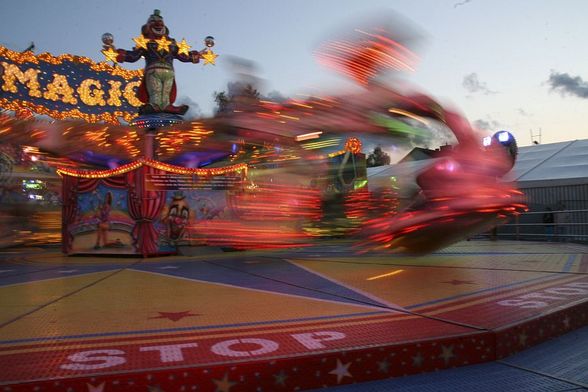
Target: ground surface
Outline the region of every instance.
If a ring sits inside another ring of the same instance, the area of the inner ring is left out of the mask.
[[[28,248],[0,253],[0,385],[34,385],[50,380],[76,378],[89,385],[124,389],[117,375],[154,374],[145,384],[187,369],[199,369],[199,389],[245,390],[257,385],[271,391],[271,382],[286,389],[328,386],[455,367],[500,359],[545,340],[588,323],[585,305],[588,301],[588,247],[572,244],[467,241],[425,257],[373,254],[357,256],[346,242],[323,243],[311,248],[282,251],[224,253],[217,249],[195,248],[184,250],[192,255],[148,259],[91,257],[65,257],[56,251]],[[309,365],[315,360],[310,381],[304,364]],[[187,374],[185,386],[196,385]],[[137,379],[125,378],[135,386]]]

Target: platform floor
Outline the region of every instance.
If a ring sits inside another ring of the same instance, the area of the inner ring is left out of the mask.
[[[0,391],[58,390],[87,391],[173,390],[224,391],[309,389],[420,373],[499,360],[558,335],[588,325],[588,247],[574,244],[467,241],[425,257],[372,254],[354,256],[348,243],[340,241],[296,250],[228,253],[209,248],[187,249],[192,255],[149,259],[89,257],[69,257],[44,249],[24,249],[0,252]]]

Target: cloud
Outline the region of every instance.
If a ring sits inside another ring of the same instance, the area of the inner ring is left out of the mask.
[[[569,95],[576,96],[582,98],[588,98],[588,83],[578,76],[572,76],[567,73],[560,73],[552,70],[547,82],[550,87],[551,91],[559,91],[562,96]]]
[[[454,8],[458,8],[457,7],[465,5],[473,1],[471,0],[464,0],[460,2],[459,2],[455,4],[454,3]]]
[[[288,98],[283,95],[283,94],[276,90],[273,90],[267,94],[264,98],[266,98],[271,101],[276,102],[283,102],[287,100]]]
[[[474,127],[482,130],[489,131],[496,131],[499,129],[503,128],[502,124],[499,122],[489,117],[486,118],[488,119],[478,119],[473,122]]]
[[[534,116],[532,114],[527,112],[523,109],[522,108],[518,108],[517,111],[518,114],[525,117],[530,117]]]
[[[431,121],[428,127],[432,129],[431,138],[427,142],[431,145],[435,147],[440,146],[446,144],[453,144],[457,143],[457,139],[451,130],[444,124],[440,122],[435,121]]]
[[[194,120],[200,118],[202,114],[199,105],[189,97],[183,95],[178,98],[174,103],[174,105],[179,106],[184,104],[189,106],[189,109],[184,116],[183,116],[185,120]]]
[[[495,94],[496,92],[491,90],[487,87],[485,83],[481,82],[478,78],[477,73],[472,73],[465,76],[462,83],[463,87],[470,93],[475,93],[480,92],[487,95],[490,94]]]

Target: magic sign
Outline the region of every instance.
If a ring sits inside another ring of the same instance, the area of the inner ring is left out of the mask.
[[[0,108],[15,111],[26,109],[58,119],[69,118],[82,118],[89,122],[107,121],[115,124],[120,116],[128,122],[137,116],[137,108],[143,104],[136,98],[136,91],[141,82],[143,70],[127,70],[104,63],[96,63],[88,58],[66,54],[55,57],[47,53],[36,55],[31,52],[18,53],[0,46]]]

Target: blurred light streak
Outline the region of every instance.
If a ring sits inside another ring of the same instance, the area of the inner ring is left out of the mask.
[[[399,114],[408,117],[417,121],[427,126],[429,125],[429,121],[427,121],[423,118],[407,111],[399,109],[393,108],[389,108],[388,111],[395,114]]]
[[[376,276],[375,276],[365,279],[369,281],[378,279],[391,276],[396,275],[404,271],[405,270],[399,269],[401,270],[396,270],[389,273],[384,274]]]
[[[322,133],[324,132],[320,131],[315,131],[317,132],[312,132],[300,135],[297,135],[295,138],[296,141],[303,141],[308,140],[315,139],[319,138]]]

